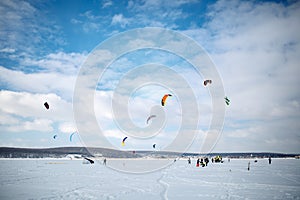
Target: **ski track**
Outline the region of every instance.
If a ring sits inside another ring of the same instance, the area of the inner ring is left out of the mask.
[[[219,164],[211,164],[204,168],[198,168],[193,165],[188,165],[185,160],[181,161],[179,160],[172,165],[157,172],[148,174],[136,175],[121,173],[100,166],[92,165],[84,165],[80,162],[72,161],[67,162],[67,165],[46,165],[43,160],[38,162],[26,161],[0,162],[1,166],[0,176],[1,180],[0,186],[0,199],[41,199],[45,200],[60,199],[93,199],[114,200],[161,199],[165,200],[174,199],[256,199],[300,199],[299,160],[276,160],[270,165],[261,161],[256,164],[252,164],[251,170],[247,171],[247,166],[248,160],[233,160],[229,163]]]
[[[279,177],[289,181],[293,182],[297,184],[300,184],[300,181],[290,178],[287,177],[282,175],[281,173],[276,173],[277,177],[278,175]]]
[[[164,200],[168,200],[168,190],[170,186],[167,182],[166,182],[161,179],[165,178],[166,172],[164,171],[162,171],[162,174],[159,179],[157,179],[158,184],[160,184],[163,188],[163,190],[160,194],[161,198]]]

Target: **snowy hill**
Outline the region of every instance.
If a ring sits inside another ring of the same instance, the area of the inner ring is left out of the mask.
[[[153,151],[122,151],[110,149],[102,148],[95,148],[75,147],[69,147],[47,148],[20,148],[4,147],[0,147],[0,158],[61,158],[65,157],[70,154],[78,154],[84,156],[90,156],[116,158],[139,158],[144,157],[165,158],[188,157],[199,157],[204,156],[213,157],[217,155],[221,155],[222,157],[241,158],[262,158],[270,156],[274,158],[295,157],[299,155],[295,154],[288,154],[278,153],[262,152],[230,153],[210,153],[205,155],[196,153],[181,153],[175,152]]]

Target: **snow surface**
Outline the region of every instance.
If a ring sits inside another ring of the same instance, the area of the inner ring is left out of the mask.
[[[0,160],[0,199],[115,199],[130,200],[165,199],[237,199],[300,199],[300,159],[273,159],[270,166],[267,159],[259,159],[256,164],[253,159],[232,159],[223,163],[211,163],[205,168],[199,168],[195,167],[195,159],[190,166],[185,159],[178,160],[170,166],[156,172],[140,174],[132,174],[119,172],[106,167],[97,161],[94,165],[84,164],[82,160],[70,160],[52,159],[47,160],[43,159],[31,160],[21,159],[15,160]],[[117,160],[121,163],[126,163],[127,160]],[[247,170],[249,160],[250,162],[250,171]],[[109,166],[110,159],[106,162]],[[122,165],[126,169],[126,164]]]

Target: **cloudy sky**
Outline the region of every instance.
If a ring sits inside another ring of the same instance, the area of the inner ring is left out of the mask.
[[[296,1],[234,1],[168,0],[112,1],[108,0],[80,1],[11,1],[5,0],[0,3],[0,146],[29,147],[83,146],[80,137],[93,138],[94,133],[88,136],[77,133],[69,140],[70,133],[78,132],[73,112],[73,97],[77,77],[90,52],[103,42],[122,33],[136,28],[153,27],[165,28],[186,35],[203,47],[214,64],[222,80],[225,93],[231,100],[230,106],[225,106],[226,111],[223,129],[213,152],[242,152],[246,151],[269,152],[300,153],[300,94],[299,90],[300,80],[300,3]],[[195,75],[192,66],[177,56],[164,51],[146,49],[128,53],[114,61],[96,86],[93,106],[97,121],[106,139],[119,149],[121,139],[127,135],[116,122],[124,116],[116,116],[111,105],[113,93],[123,75],[130,76],[130,70],[137,66],[155,62],[167,66],[186,80],[193,90],[198,105],[200,118],[196,138],[189,151],[198,152],[209,128],[212,112],[211,97],[207,89],[203,85],[203,77]],[[161,133],[146,140],[128,139],[127,149],[146,149],[156,143],[158,149],[162,149],[176,138],[176,132],[180,127],[182,120],[181,100],[176,94],[168,99],[165,111],[167,120]],[[146,120],[151,112],[150,108],[159,104],[163,94],[175,92],[154,84],[141,86],[132,93],[127,105],[130,118],[134,124],[140,127],[147,127]],[[155,74],[156,68],[146,68],[143,75]],[[50,109],[46,110],[42,104],[46,101],[50,103]],[[189,132],[185,126],[183,131]]]

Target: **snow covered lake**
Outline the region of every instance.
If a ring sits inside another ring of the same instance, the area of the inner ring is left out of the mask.
[[[291,199],[300,199],[300,159],[273,159],[270,166],[267,159],[258,159],[258,162],[254,162],[254,159],[232,159],[229,163],[226,158],[224,163],[211,163],[206,167],[195,168],[195,159],[190,166],[185,159],[179,160],[170,166],[156,172],[140,174],[132,174],[119,172],[111,169],[98,162],[92,165],[88,164],[83,164],[83,160],[39,159],[34,160],[20,159],[13,159],[9,160],[0,160],[0,185],[0,199],[117,199],[127,200],[168,199],[186,199]],[[250,162],[250,171],[247,170],[249,160]],[[108,166],[110,161],[108,158],[107,164]],[[120,163],[127,161],[119,160]]]

